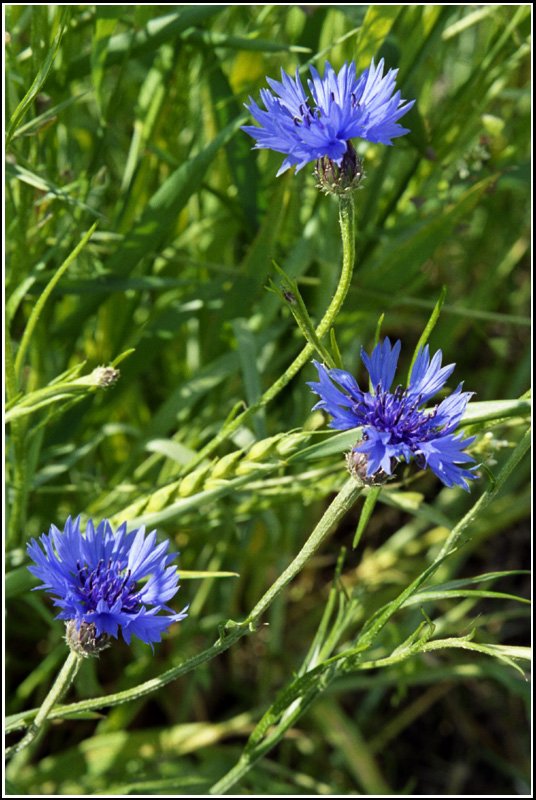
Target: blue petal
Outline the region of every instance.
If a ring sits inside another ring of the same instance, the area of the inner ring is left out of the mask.
[[[388,336],[382,343],[378,343],[369,357],[363,349],[361,352],[362,360],[366,367],[369,374],[371,383],[375,390],[378,386],[382,390],[388,392],[392,384],[396,370],[401,347],[401,343],[399,339],[392,348]]]
[[[357,79],[355,63],[345,64],[337,74],[329,63],[325,64],[324,77],[320,76],[315,67],[310,67],[311,78],[308,82],[310,98],[306,94],[297,69],[294,79],[281,70],[281,81],[266,78],[270,89],[261,89],[260,96],[264,110],[251,97],[246,107],[259,126],[243,126],[242,130],[256,140],[255,148],[271,149],[286,155],[278,175],[295,165],[297,172],[308,163],[326,157],[339,165],[347,151],[349,139],[357,137],[390,145],[392,139],[409,132],[397,122],[414,104],[401,99],[400,92],[395,92],[396,70],[391,70],[383,77],[383,61],[376,67],[373,60],[371,66]]]
[[[455,368],[455,364],[450,364],[441,369],[442,357],[442,351],[438,350],[430,362],[428,344],[418,354],[413,366],[407,391],[408,396],[419,397],[423,405],[431,398],[443,387]]]
[[[465,412],[468,403],[474,393],[470,392],[461,392],[462,384],[460,384],[454,392],[446,398],[437,406],[435,414],[435,422],[438,426],[442,426],[444,434],[453,431],[459,424]]]
[[[106,519],[96,527],[90,519],[83,535],[80,530],[80,518],[73,521],[69,517],[62,532],[52,525],[48,535],[43,534],[38,541],[31,539],[26,550],[34,563],[28,570],[42,581],[41,588],[52,593],[54,606],[59,610],[56,618],[75,621],[78,629],[82,622],[95,625],[96,635],[106,634],[117,637],[120,629],[128,642],[133,632],[149,644],[160,639],[161,634],[173,621],[184,618],[185,613],[175,614],[165,605],[176,593],[178,586],[178,572],[172,562],[176,556],[168,552],[169,542],[165,541],[157,545],[155,531],[146,536],[143,527],[129,533],[124,523],[115,533]],[[136,585],[137,579],[148,577],[147,581],[138,589]]]
[[[474,472],[459,466],[460,464],[474,462],[474,458],[464,452],[464,448],[474,441],[474,437],[464,439],[460,436],[448,435],[421,443],[420,450],[425,459],[427,465],[447,487],[458,486],[468,491],[468,481],[476,478]]]
[[[355,449],[367,456],[367,468],[366,472],[367,476],[371,476],[380,469],[390,476],[391,472],[391,454],[392,448],[390,447],[391,433],[384,431],[379,431],[370,427],[366,427],[362,433],[367,436]]]
[[[353,406],[362,399],[362,393],[353,377],[343,370],[333,369],[329,370],[318,362],[312,361],[319,374],[319,382],[308,382],[308,386],[322,399],[313,406],[313,410],[322,409],[332,416],[330,427],[340,430],[344,430],[359,426],[363,421]],[[334,385],[333,380],[349,392],[349,394],[344,393]]]

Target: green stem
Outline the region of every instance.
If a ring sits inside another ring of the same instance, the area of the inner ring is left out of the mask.
[[[33,309],[26,325],[15,361],[15,374],[19,376],[31,338],[43,309],[50,295],[60,279],[88,242],[92,235],[98,223],[94,223],[87,233],[83,237],[79,243],[60,266],[41,294]]]
[[[318,549],[333,528],[351,507],[362,491],[362,487],[358,485],[354,479],[350,477],[328,508],[298,554],[290,564],[258,602],[253,609],[243,625],[249,624],[255,625],[262,615],[284,588],[299,572],[307,561]]]
[[[304,713],[338,673],[338,665],[342,668],[355,669],[355,662],[348,660],[350,652],[342,652],[325,661],[315,669],[322,677],[320,684],[298,694],[276,726],[271,731],[252,747],[248,745],[235,766],[210,789],[211,794],[222,795],[238,782],[252,767],[261,758],[277,744],[292,724]],[[358,644],[354,650],[356,656],[368,649],[380,631],[407,597],[419,587],[427,576],[431,575],[446,556],[455,546],[463,532],[495,497],[530,447],[530,429],[524,436],[500,472],[493,487],[483,494],[471,509],[452,531],[440,553],[430,567],[392,602]],[[375,669],[405,660],[417,647],[407,647],[386,658],[359,663],[359,669]],[[423,646],[419,643],[420,651],[435,649],[434,642]],[[349,486],[347,485],[328,510],[325,516],[329,513]],[[310,673],[300,678],[304,682],[311,677]],[[452,646],[461,646],[458,641]]]
[[[66,713],[70,714],[119,705],[143,697],[161,689],[168,684],[191,671],[198,668],[227,650],[241,638],[250,632],[247,628],[243,629],[235,623],[235,627],[228,632],[213,645],[165,672],[130,689],[57,707],[50,715],[50,719],[61,719]],[[35,708],[22,714],[16,714],[6,720],[5,728],[6,732],[12,732],[26,726],[36,713]]]
[[[492,487],[487,490],[451,531],[436,560],[439,563],[450,551],[454,549],[462,534],[492,501],[503,486],[505,482],[514,470],[530,448],[531,442],[531,429],[529,428],[524,435],[500,471]]]
[[[6,320],[5,343],[5,355],[4,353],[5,367],[6,395],[8,403],[13,402],[19,391],[16,372],[14,364],[12,343]]]
[[[63,697],[71,684],[79,669],[83,657],[78,653],[71,651],[47,696],[38,711],[33,721],[25,735],[20,742],[7,750],[5,754],[14,757],[9,769],[11,775],[16,775],[18,771],[26,762],[30,751],[26,749],[45,731],[47,720],[52,709]]]
[[[6,386],[8,403],[12,403],[19,393],[19,380],[30,342],[43,309],[53,290],[62,276],[88,242],[96,227],[96,222],[58,269],[39,297],[29,317],[15,359],[13,356],[11,339],[7,330],[5,335],[6,347]],[[13,492],[8,526],[7,541],[13,547],[17,546],[22,537],[26,514],[27,499],[31,477],[28,473],[28,443],[26,438],[27,420],[12,418],[11,423],[11,431],[13,447]]]
[[[355,222],[354,201],[351,194],[340,198],[339,205],[339,218],[341,231],[343,252],[341,274],[337,288],[329,306],[315,331],[316,337],[321,340],[331,328],[343,304],[350,287],[355,259]],[[187,466],[188,473],[193,470],[216,450],[219,445],[223,442],[261,408],[266,405],[277,396],[307,362],[315,352],[315,346],[308,343],[286,370],[256,402],[222,428],[220,432],[205,446]]]
[[[209,794],[222,796],[230,789],[267,753],[276,746],[296,720],[302,716],[314,702],[318,696],[331,682],[332,676],[326,676],[321,686],[314,687],[310,692],[299,699],[269,735],[254,747],[253,751],[243,753],[234,767],[209,789]]]
[[[299,553],[287,568],[259,601],[243,624],[255,625],[266,610],[283,589],[302,568],[305,563],[320,546],[334,526],[338,523],[362,492],[362,487],[358,485],[354,479],[350,478],[324,514]],[[323,676],[323,680],[307,694],[297,700],[287,711],[275,729],[251,750],[244,753],[237,764],[210,789],[211,794],[222,795],[235,784],[263,755],[274,747],[293,723],[313,702],[324,687],[327,676]]]
[[[26,421],[21,419],[11,422],[11,437],[13,460],[12,498],[8,521],[7,542],[9,546],[17,546],[24,523],[27,490],[26,467],[27,452],[25,445],[25,439]],[[13,402],[19,393],[19,385],[13,355],[13,348],[9,331],[6,325],[5,338],[5,366],[6,398],[8,403]]]

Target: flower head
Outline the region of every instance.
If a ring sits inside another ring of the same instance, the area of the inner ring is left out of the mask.
[[[73,521],[69,516],[63,531],[52,525],[49,533],[28,542],[28,552],[36,566],[28,567],[29,571],[43,582],[37,589],[47,589],[54,597],[54,605],[61,609],[56,618],[67,620],[67,637],[70,645],[84,654],[94,653],[106,646],[111,636],[117,638],[120,627],[124,639],[128,644],[133,634],[147,644],[160,641],[162,633],[174,622],[185,618],[187,609],[175,614],[166,604],[178,591],[178,574],[175,566],[170,566],[176,555],[168,553],[169,541],[157,545],[155,531],[146,536],[144,527],[128,532],[125,522],[114,532],[106,519],[96,527],[90,519],[83,534],[80,529],[80,516]]]
[[[337,74],[327,61],[323,79],[314,67],[310,67],[311,78],[307,82],[310,93],[307,97],[297,69],[294,79],[281,70],[281,82],[266,78],[273,91],[261,89],[262,109],[252,98],[246,107],[260,126],[245,126],[241,128],[256,140],[255,148],[267,148],[286,155],[278,175],[295,165],[297,172],[308,163],[326,158],[347,173],[348,166],[344,161],[347,154],[355,161],[350,139],[359,138],[372,142],[392,145],[392,139],[408,133],[407,129],[398,124],[398,120],[413,106],[414,102],[402,100],[400,91],[394,92],[397,70],[389,70],[384,77],[384,63],[383,58],[376,67],[373,59],[370,67],[357,78],[355,63],[345,64]],[[359,177],[363,174],[358,163]]]
[[[349,463],[363,470],[365,479],[373,483],[382,475],[390,476],[398,462],[414,459],[419,466],[430,468],[448,487],[456,485],[468,489],[467,481],[475,478],[474,472],[459,465],[475,460],[463,450],[475,440],[455,433],[472,393],[461,391],[462,384],[444,400],[429,409],[424,406],[444,385],[454,370],[454,364],[442,367],[442,354],[440,350],[430,359],[428,345],[418,351],[407,388],[399,385],[391,392],[401,346],[400,341],[391,346],[389,338],[377,345],[370,356],[362,350],[362,359],[370,375],[371,391],[363,392],[351,374],[339,369],[329,369],[314,361],[319,374],[319,381],[308,384],[321,399],[313,408],[324,410],[332,416],[330,427],[342,430],[358,427],[362,427],[362,439],[351,451]]]

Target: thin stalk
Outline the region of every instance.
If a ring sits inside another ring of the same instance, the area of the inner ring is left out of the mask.
[[[26,505],[27,486],[26,467],[27,451],[25,445],[26,420],[17,420],[12,422],[11,429],[11,438],[13,458],[12,500],[8,519],[7,542],[9,546],[17,544],[24,524],[24,517]],[[8,403],[13,402],[19,393],[19,385],[13,355],[13,350],[9,330],[5,330],[5,367],[6,397]]]
[[[503,486],[505,482],[528,451],[531,444],[531,428],[529,428],[524,435],[498,474],[493,485],[488,490],[483,493],[479,499],[451,531],[440,552],[435,561],[440,562],[450,551],[454,549],[463,533],[492,501]]]
[[[38,321],[44,307],[53,290],[63,275],[89,241],[98,223],[94,223],[89,230],[83,237],[79,243],[60,266],[43,291],[37,301],[33,309],[26,325],[15,361],[15,374],[19,376],[23,365],[28,347]]]
[[[71,684],[79,669],[83,656],[71,650],[65,662],[52,687],[38,711],[36,716],[25,735],[19,743],[7,749],[6,756],[14,756],[9,768],[10,773],[14,775],[26,762],[30,752],[28,748],[38,737],[44,733],[49,715],[52,709],[63,697]]]
[[[262,615],[284,588],[300,571],[306,562],[318,549],[335,525],[350,508],[362,492],[362,488],[354,479],[350,477],[328,508],[298,554],[284,571],[258,602],[253,609],[243,625],[248,624],[255,625]]]
[[[5,335],[6,347],[6,386],[8,403],[13,402],[19,391],[19,381],[31,340],[43,309],[57,283],[88,242],[96,227],[95,223],[58,269],[39,297],[29,317],[15,358],[13,359],[12,345],[8,330]],[[23,535],[26,513],[27,499],[31,477],[28,473],[28,444],[26,440],[27,420],[12,418],[11,423],[14,462],[13,473],[13,494],[8,527],[7,540],[10,546],[17,546]]]
[[[284,735],[297,719],[301,717],[309,708],[321,692],[332,681],[328,678],[325,685],[320,688],[316,687],[308,694],[300,699],[271,733],[250,752],[244,752],[234,767],[208,790],[211,795],[222,796],[230,789],[268,752],[281,741]]]
[[[331,328],[344,302],[350,287],[355,259],[355,213],[353,196],[350,194],[339,199],[339,218],[342,240],[342,265],[340,279],[334,295],[329,306],[315,331],[316,338],[322,339]],[[188,473],[193,470],[216,450],[219,445],[223,442],[253,415],[277,396],[307,362],[315,352],[315,347],[309,342],[285,371],[256,402],[222,428],[220,432],[205,446],[187,466]]]
[[[302,688],[302,694],[298,693],[295,700],[291,703],[278,723],[257,742],[252,743],[253,733],[248,745],[233,768],[225,775],[209,790],[211,794],[222,795],[230,789],[265,755],[281,740],[288,729],[312,704],[339,673],[356,668],[356,663],[349,660],[350,652],[346,651],[338,654],[326,660],[312,671],[319,674],[320,681],[306,690]],[[380,631],[398,608],[402,606],[404,599],[415,591],[435,570],[454,547],[465,530],[496,495],[530,447],[530,429],[520,442],[498,475],[496,483],[485,493],[452,531],[441,552],[430,566],[405,590],[399,596],[377,620],[354,649],[354,655],[358,656],[368,649]],[[374,669],[403,661],[414,652],[436,649],[444,643],[429,643],[424,645],[420,642],[401,649],[385,658],[360,663],[358,669]],[[311,673],[307,673],[299,679],[305,684],[311,677]],[[334,502],[338,501],[344,492],[350,488],[347,484]],[[447,646],[461,646],[458,640]],[[476,649],[478,645],[471,648]]]
[[[5,354],[4,352],[5,368],[6,396],[8,403],[13,401],[19,392],[19,387],[14,364],[12,343],[9,332],[6,319],[5,344]]]
[[[299,553],[287,568],[259,601],[244,624],[256,625],[264,612],[283,589],[301,569],[304,564],[319,547],[333,527],[349,509],[362,492],[362,487],[358,485],[354,479],[350,478],[328,508]],[[299,718],[331,680],[330,674],[322,676],[322,680],[305,695],[297,700],[287,711],[279,723],[269,736],[257,743],[251,750],[247,748],[240,758],[237,764],[210,789],[211,794],[222,795],[240,780],[263,755],[274,747],[297,718]]]

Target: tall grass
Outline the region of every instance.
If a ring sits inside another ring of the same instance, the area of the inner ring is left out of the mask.
[[[529,791],[526,664],[530,490],[527,458],[530,368],[530,69],[529,6],[81,6],[13,5],[6,8],[7,205],[6,346],[8,515],[6,568],[8,729],[15,743],[46,695],[66,656],[63,627],[26,568],[25,542],[72,515],[154,526],[180,550],[182,604],[190,602],[189,619],[172,629],[154,653],[141,643],[120,644],[84,664],[64,705],[53,709],[49,733],[9,777],[10,794],[190,794],[231,791],[246,794],[509,794]],[[276,384],[304,347],[303,335],[280,294],[285,280],[296,282],[312,322],[319,323],[337,287],[342,256],[336,201],[319,193],[308,170],[275,178],[281,157],[254,150],[239,126],[249,120],[243,104],[283,68],[355,60],[359,71],[375,56],[400,69],[396,84],[417,104],[403,121],[412,132],[390,148],[360,143],[367,178],[356,195],[356,266],[348,294],[325,345],[355,374],[361,346],[369,350],[377,333],[404,340],[404,368],[436,308],[428,339],[475,395],[464,428],[478,436],[472,451],[481,466],[469,493],[443,487],[431,474],[405,469],[380,492],[356,494],[344,468],[345,441],[329,433],[306,382],[315,376],[309,360],[285,386]],[[320,549],[293,573],[287,586],[277,583],[313,531],[324,527]],[[103,389],[101,366],[120,370],[118,381]]]

